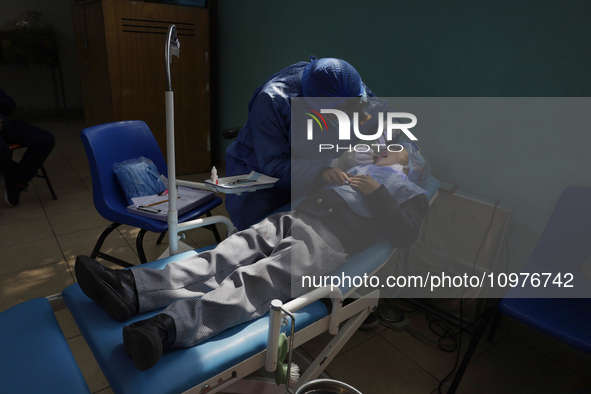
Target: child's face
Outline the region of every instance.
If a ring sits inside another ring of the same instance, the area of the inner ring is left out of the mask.
[[[377,157],[374,165],[381,166],[390,166],[398,163],[404,166],[408,164],[409,159],[409,155],[407,149],[403,149],[398,152],[392,152],[386,149],[387,155],[383,157]]]

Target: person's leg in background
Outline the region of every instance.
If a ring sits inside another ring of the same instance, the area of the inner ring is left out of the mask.
[[[12,152],[9,147],[9,144],[4,141],[1,137],[1,129],[0,131],[0,174],[5,176],[15,171],[16,163],[12,159]]]
[[[34,177],[51,152],[55,144],[55,138],[50,132],[22,121],[5,118],[2,123],[2,129],[0,129],[0,171],[4,174],[6,188],[5,195],[5,199],[8,204],[13,207],[17,207],[19,204],[20,193],[28,186],[28,182]],[[19,163],[15,163],[11,157],[11,152],[8,146],[10,144],[18,144],[27,148],[22,158]]]

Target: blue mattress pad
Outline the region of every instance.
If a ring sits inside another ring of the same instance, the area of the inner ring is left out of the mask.
[[[0,343],[0,393],[43,393],[70,394],[90,393],[80,370],[57,321],[52,309],[47,299],[43,298],[37,298],[22,303],[0,313],[0,330],[3,339]]]
[[[133,366],[133,362],[125,353],[123,346],[122,329],[133,322],[146,319],[160,311],[154,311],[136,316],[123,323],[114,320],[97,304],[84,295],[77,283],[70,286],[62,293],[65,301],[104,374],[115,393],[177,393],[185,391],[266,349],[268,329],[268,314],[257,320],[229,329],[213,338],[193,347],[166,351],[158,363],[147,371],[139,371]],[[326,307],[320,302],[316,302],[295,313],[297,332],[327,315]],[[161,269],[171,262],[181,260],[200,252],[214,248],[213,246],[183,253],[142,265],[144,267]]]

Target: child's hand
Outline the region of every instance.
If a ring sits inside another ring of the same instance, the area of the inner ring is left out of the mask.
[[[349,175],[343,171],[339,168],[333,168],[326,171],[322,174],[323,179],[328,183],[338,185],[344,185],[350,181]]]
[[[369,175],[357,175],[351,178],[350,178],[349,182],[352,188],[359,191],[367,196],[379,188],[380,184],[376,181]]]

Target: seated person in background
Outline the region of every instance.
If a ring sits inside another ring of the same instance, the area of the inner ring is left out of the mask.
[[[16,107],[15,101],[0,88],[0,173],[4,175],[5,181],[5,200],[10,206],[15,208],[19,206],[21,191],[25,190],[28,185],[51,152],[55,143],[54,136],[47,131],[24,122],[8,118],[13,114]],[[19,163],[12,161],[12,152],[9,147],[10,144],[17,144],[27,148]]]
[[[348,174],[337,168],[323,168],[318,172],[309,195],[293,211],[275,214],[250,227],[227,238],[214,249],[168,265],[162,270],[138,267],[128,270],[110,270],[87,256],[78,256],[75,269],[78,282],[83,292],[107,311],[110,316],[119,321],[125,321],[134,315],[162,308],[167,308],[151,318],[123,327],[124,348],[138,370],[145,370],[156,364],[165,349],[193,346],[231,327],[257,318],[267,313],[273,298],[285,302],[312,289],[304,289],[298,279],[305,275],[328,276],[346,261],[350,255],[371,246],[379,236],[387,236],[397,247],[408,247],[417,240],[420,224],[428,209],[428,201],[423,190],[408,179],[420,180],[422,175],[427,176],[425,159],[413,143],[402,143],[405,149],[378,158],[375,165],[353,167]]]

